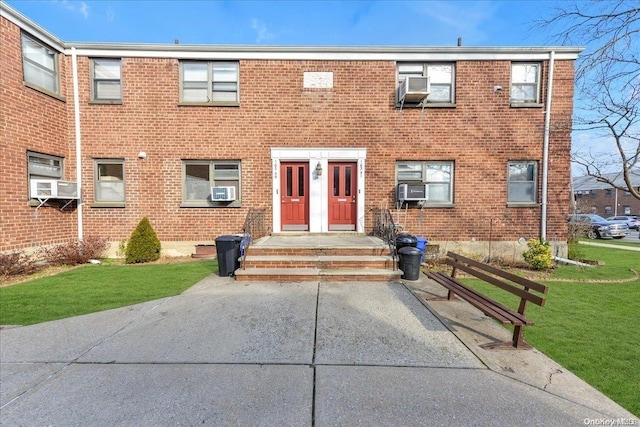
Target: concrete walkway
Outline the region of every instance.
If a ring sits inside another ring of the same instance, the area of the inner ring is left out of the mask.
[[[632,415],[536,351],[508,350],[483,353],[473,340],[509,338],[509,333],[471,309],[461,301],[441,307],[423,302],[422,297],[441,291],[427,281],[387,284],[353,283],[241,283],[213,275],[179,296],[119,309],[36,325],[0,330],[0,423],[4,425],[109,426],[230,425],[299,426],[538,425],[585,425],[585,420],[631,418]]]

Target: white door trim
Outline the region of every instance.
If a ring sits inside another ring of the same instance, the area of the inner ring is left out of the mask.
[[[281,162],[292,161],[309,161],[309,232],[328,232],[328,181],[326,176],[329,161],[351,161],[357,163],[357,215],[356,232],[364,232],[365,200],[365,172],[366,148],[271,148],[272,172],[272,210],[273,214],[272,221],[274,234],[281,232],[280,166]],[[319,176],[316,169],[319,164],[323,174]]]

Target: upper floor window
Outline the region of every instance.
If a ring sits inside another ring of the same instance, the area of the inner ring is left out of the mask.
[[[61,157],[50,155],[33,152],[27,152],[28,166],[28,170],[29,178],[52,179],[61,179],[63,175],[63,158]]]
[[[595,198],[597,195],[597,190],[589,190],[589,193],[592,198]]]
[[[240,206],[240,161],[228,161],[218,160],[214,161],[202,160],[183,160],[183,197],[182,199],[183,205],[192,206],[212,206],[211,203],[214,202],[222,206]],[[217,200],[212,200],[212,192],[214,187],[217,187],[216,194],[221,197]],[[235,190],[228,190],[229,186]]]
[[[531,204],[537,202],[537,162],[533,161],[512,161],[508,163],[508,191],[507,202],[510,204]]]
[[[181,92],[181,102],[185,103],[206,104],[237,104],[239,101],[239,66],[238,62],[216,62],[194,61],[183,61],[180,66]]]
[[[94,161],[95,165],[94,185],[95,193],[94,197],[96,202],[101,203],[123,203],[125,200],[125,187],[124,160],[120,159],[98,159]]]
[[[536,104],[540,103],[540,63],[513,63],[511,73],[511,104]]]
[[[604,214],[606,215],[610,215],[612,212],[612,207],[610,205],[606,205],[604,208]]]
[[[429,77],[430,89],[429,94],[425,101],[429,104],[436,103],[445,103],[450,104],[454,103],[455,81],[455,65],[452,63],[402,63],[397,65],[398,79],[398,88],[407,77]]]
[[[454,161],[399,161],[396,163],[397,175],[397,184],[426,184],[424,206],[437,205],[453,205],[453,200],[454,166]]]
[[[91,93],[91,97],[92,101],[106,102],[121,101],[121,59],[91,59],[91,74],[92,78]]]
[[[31,85],[56,95],[59,95],[58,54],[54,50],[23,33],[21,37],[23,65],[24,80],[26,84]]]

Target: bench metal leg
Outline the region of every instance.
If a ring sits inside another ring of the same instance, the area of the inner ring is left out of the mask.
[[[530,349],[533,347],[524,341],[524,325],[515,325],[514,330],[513,337],[511,341],[507,341],[495,343],[490,343],[479,346],[485,349],[525,349]]]

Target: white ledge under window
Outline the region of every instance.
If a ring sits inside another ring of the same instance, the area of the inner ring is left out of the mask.
[[[512,102],[511,101],[510,106],[514,108],[542,108],[544,105],[541,103],[530,103],[516,102]]]
[[[537,208],[541,206],[541,204],[536,202],[522,203],[507,202],[507,207],[512,208]]]

